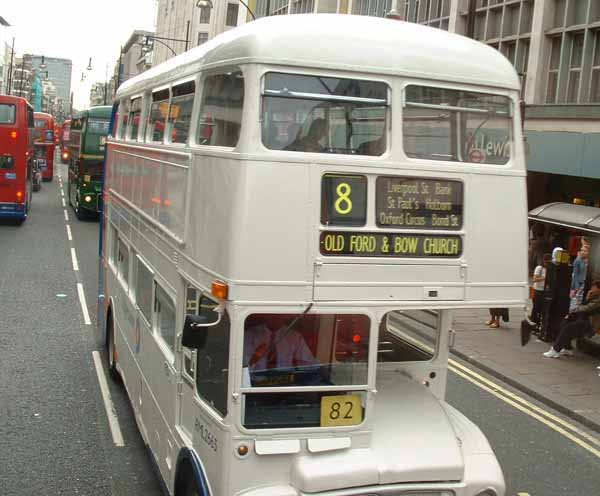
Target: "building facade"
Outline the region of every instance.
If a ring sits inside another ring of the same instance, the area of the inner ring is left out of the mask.
[[[32,67],[35,72],[42,75],[42,79],[47,79],[53,83],[55,91],[55,97],[62,102],[70,102],[72,67],[72,61],[68,59],[49,57],[38,55],[31,55]]]
[[[0,94],[9,94],[8,84],[10,79],[9,75],[10,73],[10,63],[12,52],[12,38],[10,34],[10,25],[6,19],[0,16]]]
[[[212,7],[196,7],[197,1],[181,0],[159,0],[157,4],[156,19],[156,30],[153,51],[153,65],[158,64],[189,49],[202,44],[220,33],[246,22],[248,15],[246,8],[236,0],[211,0]],[[160,38],[171,38],[169,40]]]

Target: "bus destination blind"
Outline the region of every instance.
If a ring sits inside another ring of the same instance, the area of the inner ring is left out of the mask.
[[[337,231],[323,231],[320,236],[320,251],[322,255],[333,256],[393,257],[429,258],[434,257],[460,257],[462,253],[462,238],[457,235],[417,234],[395,233],[376,233]]]
[[[460,181],[394,176],[379,176],[376,182],[376,221],[378,226],[411,229],[422,229],[461,230],[463,222],[463,185]]]

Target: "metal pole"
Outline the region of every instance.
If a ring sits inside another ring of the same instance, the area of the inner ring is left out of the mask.
[[[13,68],[14,50],[14,47],[15,39],[14,36],[12,40],[11,57],[9,69],[9,77],[8,81],[7,94],[10,95],[11,93],[11,89],[13,76],[12,72]]]
[[[21,72],[20,87],[19,91],[20,95],[18,96],[22,97],[22,92],[24,73],[24,55],[22,58]]]
[[[122,51],[123,47],[121,45],[119,61],[118,66],[117,79],[117,83],[115,89],[115,95],[117,89],[120,85],[121,83],[122,61],[122,57],[123,53]]]
[[[187,21],[186,30],[185,47],[185,51],[187,51],[188,50],[189,38],[190,25],[190,21],[189,20]]]

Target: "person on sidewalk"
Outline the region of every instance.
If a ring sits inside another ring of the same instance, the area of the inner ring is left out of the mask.
[[[500,328],[500,317],[505,322],[509,322],[509,312],[508,308],[490,308],[489,311],[490,315],[490,319],[484,323],[491,328]]]
[[[587,272],[589,259],[589,248],[583,244],[581,248],[578,252],[578,255],[573,264],[571,288],[570,298],[572,298],[574,307],[582,303],[583,295]]]
[[[532,281],[532,286],[534,295],[533,298],[533,306],[529,320],[539,325],[540,323],[541,315],[544,299],[544,288],[547,269],[548,266],[551,261],[551,255],[547,253],[543,255],[543,262],[535,268]]]
[[[591,288],[587,295],[587,303],[583,305],[578,306],[576,310],[568,314],[552,347],[542,355],[549,358],[558,358],[564,355],[572,355],[571,346],[572,339],[593,335],[596,329],[600,328],[600,280],[594,280],[591,285]]]

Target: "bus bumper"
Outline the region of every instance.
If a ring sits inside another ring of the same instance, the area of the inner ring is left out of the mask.
[[[27,215],[25,208],[25,204],[11,203],[0,203],[0,218],[21,219],[26,219]]]

